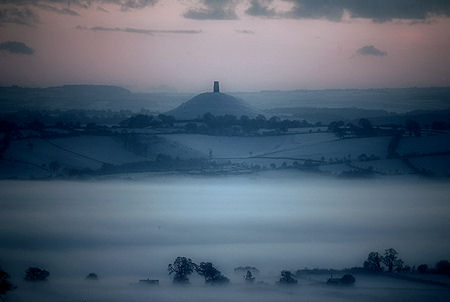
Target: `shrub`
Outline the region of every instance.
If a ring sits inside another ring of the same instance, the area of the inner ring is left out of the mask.
[[[47,270],[36,267],[29,267],[25,272],[25,278],[23,278],[27,281],[45,281],[48,277],[50,274]]]
[[[284,284],[288,285],[293,284],[297,284],[298,282],[293,276],[293,274],[289,271],[284,270],[281,272],[281,276],[279,282],[278,280],[278,284]]]
[[[94,273],[89,273],[86,277],[85,279],[90,280],[98,280],[98,275]]]

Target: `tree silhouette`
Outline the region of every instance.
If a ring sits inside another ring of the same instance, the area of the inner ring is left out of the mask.
[[[426,264],[420,264],[417,268],[418,273],[423,274],[425,274],[428,270],[428,265]]]
[[[94,273],[89,273],[86,277],[85,279],[90,280],[98,280],[98,275]]]
[[[367,259],[364,263],[363,265],[364,267],[367,271],[376,272],[382,272],[383,270],[381,263],[383,259],[383,257],[377,252],[370,252]]]
[[[196,268],[196,272],[200,275],[204,277],[205,281],[205,283],[214,284],[224,284],[229,283],[229,279],[221,274],[221,272],[215,268],[213,264],[210,262],[201,262]]]
[[[435,267],[438,274],[443,274],[450,275],[450,265],[449,261],[446,260],[442,260],[438,262]]]
[[[195,263],[193,263],[191,259],[184,257],[177,257],[173,264],[168,264],[168,269],[169,275],[174,274],[173,281],[175,283],[180,283],[185,284],[189,283],[189,281],[188,277],[194,270],[197,267]]]
[[[281,276],[279,281],[277,282],[280,284],[297,284],[298,282],[293,276],[293,275],[290,271],[284,270],[282,271],[281,272]]]
[[[50,274],[47,270],[36,267],[29,267],[25,272],[25,278],[23,278],[27,281],[45,281]]]
[[[10,278],[10,275],[1,269],[0,270],[0,300],[5,302],[4,297],[8,291],[10,291],[16,288],[8,279]]]
[[[244,280],[249,283],[253,283],[255,279],[256,278],[252,275],[251,271],[248,270],[245,276],[244,275]]]
[[[374,135],[374,131],[373,127],[371,123],[368,119],[362,118],[358,121],[358,124],[361,128],[361,134],[366,136],[370,136]]]
[[[410,136],[411,136],[414,134],[416,136],[421,136],[421,128],[419,123],[413,120],[408,120],[410,119],[406,120],[405,125],[406,130],[408,131]]]
[[[355,283],[355,281],[356,281],[354,276],[350,274],[345,274],[340,280],[341,283],[345,285],[351,285]]]
[[[391,248],[387,249],[386,248],[384,256],[382,257],[382,261],[386,266],[387,267],[389,272],[392,272],[395,265],[398,260],[398,258],[397,257],[398,253],[395,249]]]

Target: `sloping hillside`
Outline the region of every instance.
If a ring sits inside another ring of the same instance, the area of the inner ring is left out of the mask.
[[[246,115],[250,117],[253,117],[257,115],[257,111],[249,106],[244,101],[227,94],[215,92],[217,93],[203,93],[196,96],[167,113],[169,115],[173,116],[178,119],[193,119],[198,117],[202,117],[205,113],[209,113],[220,116],[228,114],[237,116]]]
[[[32,138],[13,140],[0,159],[0,178],[34,178],[77,175],[88,173],[119,173],[133,171],[232,171],[244,171],[285,168],[308,169],[336,174],[361,171],[383,174],[404,174],[417,173],[429,175],[446,176],[450,175],[450,147],[448,134],[417,137],[401,137],[395,156],[388,152],[394,138],[387,136],[366,137],[338,139],[334,134],[326,132],[311,132],[313,133],[264,136],[217,136],[194,134],[169,134],[153,135],[132,133],[108,136],[76,136],[56,138]]]

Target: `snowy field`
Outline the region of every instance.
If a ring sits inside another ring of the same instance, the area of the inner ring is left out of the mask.
[[[432,264],[450,255],[450,202],[450,187],[448,181],[434,181],[416,177],[383,177],[370,180],[350,180],[321,177],[316,178],[293,172],[282,173],[266,172],[249,176],[199,177],[123,175],[122,179],[112,178],[88,182],[50,181],[0,181],[0,265],[12,275],[19,288],[10,294],[10,301],[296,301],[304,299],[308,301],[448,301],[449,289],[386,278],[374,279],[358,276],[355,287],[346,289],[323,286],[327,276],[311,280],[300,279],[298,287],[284,289],[274,285],[282,269],[294,270],[306,267],[341,268],[361,265],[370,251],[380,251],[393,246],[408,265]],[[192,288],[173,288],[166,267],[178,256],[191,257],[195,262],[212,261],[233,283],[226,288],[206,287],[199,278],[192,278]],[[42,266],[51,272],[49,281],[42,284],[27,284],[20,280],[28,266]],[[233,268],[246,265],[256,266],[261,272],[256,280],[266,282],[252,287],[244,285],[240,275],[234,274]],[[159,279],[162,285],[155,288],[135,287],[136,281],[149,277]],[[82,279],[92,271],[101,277],[97,283],[90,283]]]
[[[195,150],[202,151],[206,156],[210,149],[214,158],[229,158],[258,156],[267,157],[305,158],[319,160],[323,157],[326,159],[343,158],[351,157],[355,158],[364,153],[368,155],[372,154],[379,157],[385,157],[387,154],[387,147],[391,137],[358,138],[339,140],[333,133],[313,133],[311,134],[303,134],[274,136],[252,137],[222,137],[202,135],[166,135],[165,138],[179,143]]]
[[[321,163],[320,171],[338,175],[355,167],[365,169],[372,167],[375,172],[382,174],[400,174],[423,173],[439,176],[450,176],[450,134],[416,137],[402,137],[396,151],[400,155],[408,158],[388,158],[388,150],[392,137],[386,136],[338,139],[333,133],[320,132],[312,133],[266,136],[241,137],[237,136],[216,136],[193,134],[142,135],[138,137],[100,136],[81,136],[47,139],[32,138],[13,141],[3,155],[4,160],[0,161],[0,178],[43,178],[60,173],[63,174],[71,169],[85,169],[98,170],[105,164],[119,165],[149,161],[154,161],[162,154],[174,159],[188,160],[193,159],[210,159],[223,163],[241,164],[248,167],[256,165],[264,169],[278,168],[286,165],[303,164],[307,159]],[[52,162],[58,162],[59,172],[51,173],[49,167]],[[370,160],[361,162],[362,156]],[[351,166],[341,164],[351,161]]]

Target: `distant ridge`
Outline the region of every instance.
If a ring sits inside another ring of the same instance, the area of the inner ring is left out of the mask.
[[[48,96],[48,94],[56,93],[62,96],[73,95],[94,96],[98,97],[107,96],[119,96],[128,95],[132,93],[128,90],[119,86],[107,85],[85,85],[81,84],[79,85],[68,85],[58,86],[43,88],[29,88],[17,86],[0,87],[0,91],[6,93],[17,94],[21,94],[25,95],[31,93],[44,96]]]
[[[258,112],[272,109],[291,108],[355,108],[373,110],[384,110],[388,112],[404,113],[415,110],[426,110],[430,111],[445,110],[450,110],[450,87],[432,87],[428,88],[351,89],[321,90],[269,91],[261,92],[231,92],[226,95],[234,97],[241,103],[238,113],[229,112],[236,114]],[[69,110],[73,109],[88,110],[130,110],[138,113],[142,108],[157,113],[167,112],[175,108],[196,95],[192,93],[134,93],[118,86],[98,85],[66,85],[46,88],[29,88],[17,86],[0,87],[0,113],[12,112],[23,110]],[[222,110],[215,114],[223,114]]]

